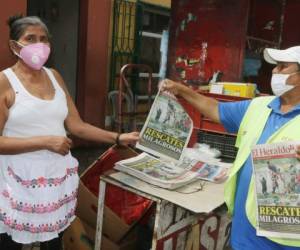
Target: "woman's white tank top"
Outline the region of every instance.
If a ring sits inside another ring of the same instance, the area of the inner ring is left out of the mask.
[[[53,99],[49,100],[44,100],[29,93],[21,82],[11,68],[6,69],[3,72],[8,79],[15,93],[15,101],[9,110],[8,120],[7,120],[3,130],[3,136],[12,137],[50,136],[48,135],[62,136],[66,135],[64,124],[68,111],[66,97],[65,93],[56,80],[51,70],[44,67],[44,69],[52,83],[55,93]]]
[[[78,161],[72,157],[70,152],[66,155],[62,155],[45,149],[36,151],[11,155],[0,155],[0,233],[6,233],[11,236],[14,241],[25,244],[40,241],[46,241],[58,237],[58,233],[65,230],[75,218],[76,201],[79,178],[77,173],[78,169]],[[44,68],[52,83],[55,90],[55,94],[52,100],[44,100],[34,96],[27,91],[15,74],[11,69],[6,69],[4,73],[8,79],[15,93],[15,101],[9,110],[9,115],[3,131],[3,136],[10,137],[25,137],[49,135],[64,136],[66,135],[64,124],[68,111],[66,97],[65,93],[56,81],[52,72],[48,69]]]

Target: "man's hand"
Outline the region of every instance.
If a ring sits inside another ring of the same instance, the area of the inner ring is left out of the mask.
[[[180,95],[181,92],[187,87],[180,83],[178,83],[168,79],[166,79],[160,82],[161,90],[164,91],[168,91],[175,95]]]
[[[214,98],[206,96],[188,87],[183,84],[167,79],[164,80],[160,82],[162,91],[168,91],[173,94],[181,97],[184,99],[200,112],[202,114],[206,117],[217,123],[220,123],[219,113],[218,106],[218,100]]]

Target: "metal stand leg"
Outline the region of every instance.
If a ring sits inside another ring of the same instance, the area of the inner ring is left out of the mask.
[[[98,203],[97,220],[97,224],[95,242],[95,246],[94,250],[100,250],[101,248],[102,229],[103,225],[104,208],[105,204],[104,205],[105,198],[106,183],[100,180],[99,185],[99,190]]]
[[[156,210],[154,226],[153,230],[153,234],[152,245],[151,250],[155,250],[157,247],[157,235],[158,237],[157,233],[159,228],[160,220],[161,203],[162,202],[158,201],[156,203]]]

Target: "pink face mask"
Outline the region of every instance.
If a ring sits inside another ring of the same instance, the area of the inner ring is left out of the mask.
[[[19,56],[16,52],[15,54],[23,60],[27,65],[33,69],[38,70],[40,70],[48,59],[50,52],[50,47],[47,45],[43,43],[38,43],[30,44],[25,46],[17,42],[22,48],[21,48]]]

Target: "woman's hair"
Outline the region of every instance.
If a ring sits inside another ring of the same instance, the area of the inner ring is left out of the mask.
[[[21,15],[14,15],[16,16],[11,16],[7,21],[7,23],[10,29],[10,39],[13,40],[19,40],[19,39],[23,34],[27,28],[28,26],[32,26],[37,25],[42,27],[45,31],[49,39],[50,37],[50,35],[47,27],[43,21],[38,17],[36,16],[32,16],[24,17]]]

